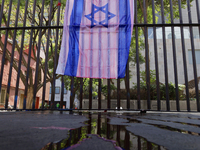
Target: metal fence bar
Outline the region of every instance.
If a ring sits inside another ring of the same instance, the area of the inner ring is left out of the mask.
[[[189,112],[190,110],[190,104],[189,95],[188,80],[188,71],[187,66],[186,53],[185,46],[184,33],[183,26],[180,27],[181,32],[181,36],[182,50],[183,57],[184,71],[185,84],[186,88],[185,87],[186,93],[187,109]],[[178,0],[179,10],[180,25],[181,24],[183,24],[182,12],[181,7],[181,0]]]
[[[80,78],[80,109],[82,109],[82,105],[83,97],[83,78]]]
[[[6,30],[6,33],[4,43],[3,54],[1,59],[2,59],[1,67],[0,82],[0,96],[1,94],[2,84],[4,69],[5,59],[7,48],[8,38],[8,34],[9,30]],[[10,0],[9,7],[8,17],[7,24],[6,23],[5,21],[6,26],[8,26],[9,28],[11,14],[12,6],[12,0]],[[2,15],[3,17],[3,14]]]
[[[198,24],[200,24],[200,13],[199,6],[199,2],[200,1],[196,0],[196,6],[197,12]],[[198,95],[197,98],[198,96],[197,105],[197,110],[200,111],[199,97]],[[199,36],[200,34],[200,26],[198,26],[199,30]],[[197,94],[199,95],[199,93]],[[197,73],[197,75],[198,75],[198,74]],[[199,79],[198,80],[199,82]],[[198,88],[198,90],[199,90],[199,89]]]
[[[167,58],[167,54],[166,41],[165,26],[165,21],[164,16],[165,18],[164,13],[164,5],[163,0],[161,0],[161,7],[162,21],[163,27],[162,25],[163,37],[163,46],[164,62],[165,78],[166,94],[166,107],[167,111],[170,111],[170,106],[169,95],[168,76],[168,69]]]
[[[117,79],[117,109],[119,112],[120,108],[120,79]]]
[[[64,108],[63,107],[63,105],[64,93],[65,95],[64,90],[65,86],[64,85],[64,76],[62,76],[61,79],[61,92],[60,105],[60,109]],[[53,103],[54,105],[54,100]],[[66,105],[65,106],[66,108]]]
[[[25,33],[25,29],[23,29],[22,32],[21,43],[19,58],[18,69],[16,85],[15,87],[19,87],[20,75],[22,73],[21,70],[22,57],[24,45],[24,39]],[[30,1],[26,0],[25,9],[23,23],[23,27],[27,26],[26,25],[27,12],[28,4],[28,2]],[[16,88],[15,91],[14,107],[15,110],[17,106],[18,93],[18,89],[20,88]]]
[[[52,85],[51,87],[53,96],[51,96],[52,101],[54,102],[55,96],[55,87],[56,75],[56,71],[58,59],[58,55],[57,52],[58,54],[58,49],[59,35],[59,28],[56,28],[56,36],[55,47],[55,51],[54,56],[55,54],[54,60],[55,64],[54,62],[53,75],[53,80]],[[57,26],[59,26],[60,22],[60,6],[57,6]],[[58,3],[62,2],[60,1],[62,0],[58,0]],[[60,104],[62,107],[63,105],[62,103],[62,105]]]
[[[111,95],[110,84],[110,79],[107,79],[107,88],[108,86],[107,91],[107,109],[111,109],[111,104],[110,106],[111,102],[111,98],[110,100]]]
[[[14,57],[14,53],[16,41],[17,30],[15,28],[13,38],[13,42],[11,54],[10,66],[9,73],[8,81],[7,86],[7,92],[6,96],[5,109],[9,108],[8,107],[8,104],[10,91],[11,81],[12,73],[13,65]],[[20,5],[20,0],[18,0],[17,10],[16,12],[16,16],[15,21],[16,19],[15,26],[16,27],[18,23],[19,10],[20,6],[19,3]]]
[[[126,81],[127,95],[127,108],[129,111],[130,107],[130,85],[129,81],[130,83],[129,74],[129,60],[128,60],[126,68]]]
[[[28,59],[27,67],[26,80],[25,88],[24,97],[23,105],[23,109],[26,109],[26,103],[27,99],[28,87],[29,74],[30,68],[31,56],[31,52],[32,48],[34,51],[34,47],[32,47],[33,37],[33,29],[31,29],[30,38],[29,44]],[[32,17],[31,26],[34,26],[35,20],[36,4],[36,0],[34,0],[33,9],[33,13]]]
[[[140,92],[140,67],[139,52],[138,37],[138,28],[139,27],[135,26],[135,34],[136,50],[136,64],[137,68],[136,66],[137,70],[137,107],[139,111],[141,108]],[[138,22],[137,17],[137,0],[135,0],[135,24],[139,23]]]
[[[42,33],[42,29],[39,29],[38,45],[37,50],[37,58],[36,65],[35,78],[34,87],[33,96],[33,100],[32,109],[35,109],[36,93],[37,93],[37,84],[38,80],[39,68],[40,57],[41,45]],[[44,4],[45,0],[42,0],[42,4],[41,13],[39,25],[41,26],[43,23],[44,8]],[[42,108],[44,107],[42,102]]]
[[[192,22],[191,13],[190,2],[191,1],[187,0],[187,4],[188,14],[189,23],[192,25],[189,26],[190,34],[191,46],[192,52],[193,68],[194,73],[195,87],[196,97],[197,107],[197,111],[200,112],[199,99],[199,90],[198,85],[197,70],[196,62],[195,51],[194,40],[193,35]]]
[[[158,60],[158,56],[157,41],[157,37],[156,28],[154,25],[153,29],[154,41],[154,53],[155,61],[156,77],[156,83],[157,99],[157,109],[159,112],[161,108],[160,95],[160,86],[159,71]],[[154,4],[155,6],[154,0],[152,0],[152,10],[153,20],[153,24],[156,24],[155,17],[155,8]]]
[[[101,82],[102,82],[100,78],[98,81],[98,109],[101,109],[101,93],[102,89],[101,86],[102,86]],[[98,54],[99,60],[101,60],[102,48],[101,44],[99,44],[99,50]],[[99,28],[99,43],[101,43],[102,33],[101,35],[102,30],[103,29]],[[101,74],[101,67],[99,67],[99,77],[103,76]],[[99,13],[99,17],[101,21],[102,18],[102,13]],[[102,1],[100,1],[100,6],[102,6]],[[99,61],[99,66],[101,66],[101,61]]]
[[[70,95],[71,93],[70,98],[70,109],[73,109],[73,104],[74,90],[74,77],[71,77],[71,88],[70,91],[71,91]]]
[[[171,31],[172,35],[172,39],[173,53],[174,69],[175,86],[176,87],[175,91],[176,89],[176,107],[177,111],[180,111],[179,96],[179,89],[178,82],[177,67],[177,61],[176,57],[177,57],[176,53],[176,49],[175,36],[174,26],[171,27],[172,33]],[[173,7],[172,0],[170,0],[170,11],[171,23],[174,24],[174,19],[173,14],[174,16],[173,11]]]
[[[141,150],[141,137],[138,136],[137,140],[138,144],[138,150]]]
[[[101,135],[101,114],[98,114],[97,127],[97,134],[100,135]]]
[[[44,104],[46,92],[46,83],[47,75],[48,63],[49,47],[50,37],[51,33],[51,29],[49,27],[48,29],[48,33],[47,37],[46,50],[45,63],[44,76],[43,80],[44,78],[43,85],[43,89],[42,98],[43,104]],[[51,17],[52,19],[51,15],[53,10],[53,0],[51,0],[50,3],[49,18],[48,17],[49,21],[48,19],[48,25],[51,26]],[[52,99],[51,102],[51,109],[54,108],[55,108],[54,101],[52,106]]]
[[[148,38],[148,30],[146,25],[144,28],[145,47],[145,53],[146,69],[146,77],[147,93],[147,109],[150,110],[151,108],[150,92],[150,68],[149,64],[150,66],[149,61],[150,61],[149,54]],[[147,19],[146,4],[145,0],[143,0],[144,20],[144,24],[147,24]]]
[[[98,81],[98,108],[100,111],[101,107],[101,96],[102,86],[101,82],[102,82],[100,78]]]
[[[43,28],[41,29],[46,29],[50,28],[51,29],[55,29],[60,28],[58,29],[63,29],[63,26],[50,26],[46,25],[48,26],[34,26],[18,27],[1,27],[1,30],[15,30],[13,29],[21,30],[25,29],[27,30],[36,29]],[[173,25],[174,27],[178,27],[182,26],[187,27],[191,25],[194,27],[199,27],[199,24],[197,23],[191,23],[193,24],[186,23],[180,24],[176,24],[166,23],[168,24],[164,24],[164,26],[167,27],[171,27]],[[153,26],[158,27],[162,27],[163,25],[163,24],[141,24],[137,23],[139,24],[134,24],[134,27],[155,27]],[[71,25],[74,27],[79,27],[76,25]],[[122,24],[118,25],[121,26],[125,26]],[[88,25],[86,25],[86,27],[91,27]]]
[[[92,85],[93,79],[91,78],[89,81],[89,109],[92,109],[92,98],[93,100],[92,93],[93,92]]]
[[[91,78],[90,77],[89,86],[89,109],[92,109],[92,98],[93,100],[92,93],[93,92],[92,85],[93,79]],[[93,57],[92,52],[91,50],[90,53],[90,57],[89,55],[90,59],[90,68],[92,68]],[[93,47],[93,34],[91,34],[90,37],[90,44],[92,50]],[[91,3],[91,9],[92,11],[92,6],[94,2],[94,0],[92,0]],[[92,76],[92,69],[90,69],[90,76]],[[91,17],[94,17],[94,13],[93,16]],[[91,29],[92,31],[94,30],[92,29]]]

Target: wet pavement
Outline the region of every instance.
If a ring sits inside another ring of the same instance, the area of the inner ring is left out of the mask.
[[[68,112],[64,112],[61,114],[58,112],[45,111],[43,112],[0,112],[0,149],[3,150],[14,150],[12,149],[27,150],[83,150],[83,149],[90,150],[133,150],[163,150],[167,149],[172,150],[200,150],[200,113],[176,113],[148,112],[145,114],[141,114],[137,112],[127,113],[115,113],[117,112],[110,113],[100,112],[102,113],[92,112],[75,113],[69,116]]]

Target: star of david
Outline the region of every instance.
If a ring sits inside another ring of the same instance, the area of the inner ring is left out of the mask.
[[[92,4],[92,10],[91,14],[90,14],[84,16],[91,21],[91,28],[92,28],[97,25],[101,25],[105,27],[108,27],[108,21],[114,17],[117,16],[112,13],[108,11],[108,4],[104,5],[106,6],[101,7],[95,6],[97,5]],[[105,19],[99,22],[100,21],[95,20],[95,16],[94,18],[95,13],[99,12],[100,11],[104,13],[105,13],[106,17],[105,15]]]

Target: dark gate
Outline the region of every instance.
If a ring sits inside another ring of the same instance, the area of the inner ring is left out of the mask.
[[[199,0],[135,0],[135,22],[128,65],[125,79],[119,79],[115,80],[87,79],[68,77],[55,74],[62,40],[63,19],[66,1],[56,0],[1,0],[0,5],[0,30],[1,34],[0,47],[0,59],[1,63],[0,82],[1,99],[0,100],[0,109],[5,110],[9,109],[13,110],[35,110],[36,99],[39,97],[40,101],[40,106],[39,110],[51,109],[68,110],[78,109],[83,110],[146,110],[169,111],[200,111],[199,98],[200,60],[200,47],[199,43],[200,23]],[[64,96],[71,90],[70,97],[71,105],[66,109],[66,104],[69,99]],[[61,81],[60,87],[56,86],[56,81]],[[78,99],[74,105],[74,99]],[[56,94],[59,94],[59,101]]]

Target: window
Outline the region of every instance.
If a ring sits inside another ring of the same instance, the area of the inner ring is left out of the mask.
[[[200,50],[195,50],[196,63],[199,64],[200,64],[200,58],[199,60],[200,56]],[[190,50],[188,50],[188,54],[189,64],[193,64],[192,53],[192,51]]]
[[[60,94],[60,87],[56,87],[55,90],[55,94]]]
[[[55,94],[60,94],[60,87],[55,87]],[[52,88],[50,86],[50,94],[52,94]]]

